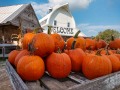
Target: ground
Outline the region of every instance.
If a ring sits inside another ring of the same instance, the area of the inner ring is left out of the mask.
[[[5,61],[1,60],[0,61],[0,90],[13,90],[11,83],[6,70],[5,67]]]

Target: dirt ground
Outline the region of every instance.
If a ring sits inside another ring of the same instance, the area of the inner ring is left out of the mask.
[[[11,83],[6,70],[5,67],[5,61],[0,61],[0,90],[13,90]]]

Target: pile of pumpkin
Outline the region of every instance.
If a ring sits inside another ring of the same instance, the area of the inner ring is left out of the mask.
[[[14,50],[9,53],[8,60],[11,64],[15,66],[17,72],[23,80],[33,81],[36,80],[40,79],[44,74],[45,70],[54,78],[58,79],[67,77],[70,73],[71,71],[74,72],[82,72],[88,79],[92,79],[115,72],[120,70],[120,57],[119,50],[111,50],[108,48],[115,49],[116,49],[120,48],[120,39],[116,39],[110,42],[109,44],[109,48],[105,41],[103,40],[97,40],[93,39],[93,40],[89,38],[85,39],[82,37],[78,37],[78,33],[79,35],[80,31],[77,32],[74,37],[69,38],[66,43],[60,35],[56,33],[52,34],[50,33],[51,30],[47,30],[50,32],[48,33],[49,34],[41,33],[36,33],[38,34],[32,33],[26,33],[23,38],[22,41],[22,49],[20,50]],[[107,48],[104,47],[106,47],[107,45]]]

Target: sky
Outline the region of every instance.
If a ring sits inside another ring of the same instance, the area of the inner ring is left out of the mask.
[[[46,15],[49,7],[52,7],[58,4],[58,5],[66,3],[69,3],[70,10],[75,20],[77,28],[79,28],[82,32],[88,36],[95,36],[100,32],[105,30],[106,29],[114,29],[120,32],[120,0],[0,0],[0,6],[4,6],[20,4],[26,4],[31,3],[33,7],[38,18],[39,19],[40,19]]]

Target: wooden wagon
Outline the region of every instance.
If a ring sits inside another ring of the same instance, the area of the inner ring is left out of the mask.
[[[71,73],[67,78],[63,79],[55,79],[50,76],[46,71],[44,75],[40,80],[30,82],[26,81],[23,81],[16,72],[16,71],[11,64],[7,61],[6,62],[6,69],[8,73],[10,79],[13,86],[14,90],[115,90],[120,88],[120,71],[101,77],[91,80],[86,79],[83,75],[84,74],[78,73],[71,72]]]

